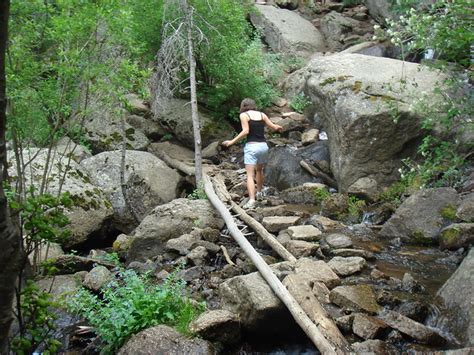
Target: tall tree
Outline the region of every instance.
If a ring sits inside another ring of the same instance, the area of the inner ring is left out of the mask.
[[[164,25],[162,40],[162,45],[158,53],[158,69],[155,78],[155,86],[156,104],[161,106],[163,98],[173,96],[175,90],[179,87],[182,82],[181,71],[183,65],[187,67],[186,70],[189,76],[191,103],[191,111],[195,149],[194,153],[196,186],[202,185],[202,167],[201,136],[197,100],[196,77],[195,42],[199,43],[206,39],[204,33],[194,21],[194,16],[195,10],[188,0],[167,0],[166,3]],[[171,18],[166,18],[166,13],[172,14]]]
[[[10,0],[0,0],[0,270],[2,270],[0,276],[0,354],[8,354],[8,337],[10,326],[12,319],[12,305],[15,289],[15,284],[20,267],[20,239],[18,231],[14,226],[10,216],[7,199],[5,195],[4,188],[6,152],[6,108],[7,104],[6,89],[5,66],[5,57],[8,35],[8,24]]]

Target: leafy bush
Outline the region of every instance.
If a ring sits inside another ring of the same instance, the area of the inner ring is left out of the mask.
[[[102,298],[83,288],[73,297],[67,301],[70,310],[82,316],[94,327],[95,331],[105,344],[102,353],[111,354],[123,345],[130,336],[144,329],[160,324],[165,324],[173,326],[183,333],[189,333],[188,324],[205,308],[204,304],[198,304],[185,296],[185,281],[178,279],[175,272],[169,276],[162,285],[153,284],[151,279],[146,275],[141,277],[131,270],[120,270],[117,280],[112,281],[103,291]]]
[[[28,280],[20,295],[20,309],[16,311],[20,320],[19,334],[15,336],[12,341],[12,349],[15,354],[32,354],[39,346],[43,349],[42,354],[56,354],[62,343],[53,338],[53,334],[56,329],[54,322],[57,317],[50,310],[51,307],[58,307],[58,303],[52,300],[49,293],[41,291],[33,281]]]
[[[194,200],[203,199],[207,199],[207,195],[204,189],[204,187],[202,183],[192,192],[192,193],[187,196],[190,199]]]
[[[418,149],[418,156],[415,160],[404,159],[405,168],[401,171],[403,183],[408,186],[459,186],[469,156],[474,144],[461,139],[463,131],[473,130],[472,117],[474,113],[473,96],[469,93],[472,88],[468,80],[470,73],[468,68],[471,64],[470,49],[474,39],[474,26],[470,17],[472,11],[469,0],[462,0],[454,2],[446,0],[437,0],[430,6],[406,9],[413,5],[413,1],[406,0],[399,3],[405,12],[397,19],[388,21],[388,28],[384,34],[390,38],[393,43],[401,47],[403,55],[420,55],[429,50],[433,51],[435,59],[425,63],[435,69],[443,71],[447,78],[435,86],[432,93],[427,93],[416,99],[412,105],[412,110],[418,113],[420,117],[424,117],[422,124],[427,133]]]
[[[323,188],[315,188],[313,194],[314,194],[315,202],[316,205],[319,205],[331,195],[327,189]]]
[[[301,92],[293,97],[290,101],[289,106],[295,111],[299,113],[303,113],[304,109],[310,105],[311,101],[307,98],[305,94]]]
[[[359,220],[363,213],[365,208],[366,208],[366,203],[365,201],[360,199],[355,196],[349,196],[348,203],[348,216],[356,219]]]

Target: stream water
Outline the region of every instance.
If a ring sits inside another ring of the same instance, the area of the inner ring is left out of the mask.
[[[373,252],[377,259],[368,263],[382,272],[388,277],[400,280],[408,273],[415,279],[419,289],[414,291],[390,290],[392,294],[403,302],[418,301],[426,305],[428,312],[424,324],[435,329],[445,337],[449,342],[445,347],[441,348],[422,346],[406,339],[396,344],[401,353],[413,353],[419,351],[423,352],[457,348],[459,345],[456,340],[456,320],[451,317],[449,312],[445,312],[441,302],[436,296],[438,290],[454,272],[462,258],[460,254],[441,250],[435,246],[423,246],[399,245],[379,237],[377,229],[371,228],[370,223],[363,223],[359,225],[350,226],[347,231],[353,239],[354,247]],[[287,354],[319,354],[317,350],[300,331],[296,331],[286,338],[252,340],[236,349],[233,353],[238,354],[272,354],[276,355]],[[360,275],[344,280],[350,284],[363,283],[372,283],[377,288],[376,282],[369,281],[370,267]],[[347,339],[351,342],[364,340],[352,335]],[[295,328],[299,327],[295,323]]]

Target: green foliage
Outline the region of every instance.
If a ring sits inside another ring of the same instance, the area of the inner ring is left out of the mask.
[[[122,94],[129,90],[142,93],[149,73],[141,68],[137,61],[141,58],[145,49],[141,48],[139,39],[145,29],[139,19],[149,19],[149,16],[160,16],[160,5],[154,11],[139,13],[138,6],[142,5],[149,10],[154,2],[150,0],[137,1],[95,2],[77,0],[49,2],[37,0],[12,2],[10,22],[10,40],[6,70],[8,94],[10,101],[8,116],[8,135],[15,134],[23,145],[45,146],[62,135],[68,133],[67,123],[73,118],[87,117],[89,111],[87,95],[95,95],[99,89],[111,96]],[[83,131],[74,126],[72,135],[81,135]],[[154,1],[159,5],[161,1]]]
[[[472,4],[470,0],[459,0],[455,1],[445,0],[436,0],[434,4],[424,11],[419,11],[413,7],[405,14],[401,16],[396,20],[387,20],[389,29],[387,31],[388,35],[392,38],[392,42],[405,48],[409,52],[424,52],[428,49],[433,49],[438,58],[449,62],[453,62],[468,68],[470,64],[470,47],[474,41],[474,25],[472,19]]]
[[[382,192],[377,199],[383,202],[386,202],[394,204],[397,208],[402,202],[402,198],[406,191],[407,191],[408,187],[406,183],[406,180],[402,181],[399,181],[393,184]]]
[[[240,101],[247,96],[254,99],[259,107],[268,106],[277,93],[274,88],[275,66],[271,65],[275,60],[274,56],[265,54],[258,36],[252,32],[252,28],[247,20],[248,6],[237,1],[217,0],[195,0],[189,2],[195,9],[194,24],[203,31],[195,36],[198,40],[201,34],[207,39],[200,41],[195,49],[195,54],[197,65],[198,91],[199,99],[220,117],[226,116],[231,110],[240,105]],[[168,21],[176,20],[176,14],[170,11]]]
[[[203,199],[207,199],[207,195],[204,189],[204,187],[202,183],[191,193],[186,197],[193,200]]]
[[[349,196],[348,201],[348,215],[353,218],[360,219],[366,207],[366,203],[365,201],[360,199],[355,196]]]
[[[132,335],[144,329],[160,324],[172,325],[182,332],[189,333],[188,325],[204,308],[204,304],[197,304],[185,296],[185,281],[178,279],[175,272],[171,274],[162,285],[153,284],[151,279],[146,275],[141,277],[131,270],[121,270],[118,276],[119,280],[112,281],[104,290],[101,298],[87,290],[83,288],[72,298],[67,302],[70,310],[86,318],[106,345],[100,353],[107,354],[112,354]]]
[[[410,108],[423,118],[422,127],[427,133],[418,149],[419,156],[416,160],[404,159],[405,168],[401,172],[405,185],[434,186],[450,186],[457,187],[461,182],[463,170],[467,163],[465,157],[474,146],[472,142],[464,142],[458,139],[464,131],[473,129],[471,119],[474,113],[473,96],[467,92],[470,88],[466,81],[465,69],[471,64],[470,47],[474,39],[474,26],[471,20],[472,10],[468,0],[455,1],[437,0],[430,6],[415,7],[413,1],[406,0],[398,3],[400,11],[405,11],[398,19],[388,21],[388,28],[384,35],[388,36],[395,44],[401,47],[404,54],[421,54],[430,49],[434,51],[436,60],[427,64],[438,70],[443,71],[447,78],[435,86],[432,93],[413,93],[416,98]],[[401,118],[394,109],[394,122]]]
[[[447,219],[451,221],[455,221],[457,219],[456,214],[456,207],[451,204],[449,204],[447,205],[441,209],[440,213],[442,217]]]
[[[37,243],[50,242],[59,243],[63,241],[70,235],[70,231],[65,228],[69,223],[69,219],[64,213],[64,208],[73,206],[69,193],[63,193],[58,198],[49,194],[37,195],[31,195],[25,201],[20,203],[15,200],[10,200],[9,203],[11,209],[20,214],[21,219],[24,232],[23,236],[25,245],[25,250],[27,254],[32,251],[31,247]]]
[[[302,92],[296,95],[291,99],[289,104],[290,108],[299,113],[303,113],[304,109],[310,105],[311,101],[308,97],[307,99],[306,95]]]
[[[320,204],[328,198],[329,198],[331,194],[329,192],[326,188],[315,188],[313,192],[315,200],[315,204],[318,205],[322,205]]]
[[[57,317],[51,312],[50,308],[60,306],[57,302],[53,301],[49,293],[41,291],[33,281],[28,280],[20,295],[20,309],[19,313],[20,325],[20,333],[12,339],[12,349],[15,354],[31,354],[40,346],[44,349],[42,354],[56,354],[62,343],[53,338],[53,334],[56,329],[54,322]]]

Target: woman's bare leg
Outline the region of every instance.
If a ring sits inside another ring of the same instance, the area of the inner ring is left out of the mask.
[[[251,200],[255,200],[255,193],[256,195],[255,188],[254,176],[255,172],[255,165],[247,164],[245,166],[247,174],[247,187],[250,201]]]
[[[257,164],[256,167],[256,178],[257,188],[257,192],[261,192],[263,187],[264,181],[264,174],[263,172],[264,164]]]

